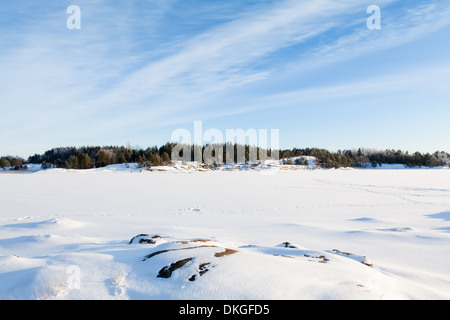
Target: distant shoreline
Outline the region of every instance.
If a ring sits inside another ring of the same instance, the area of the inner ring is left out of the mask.
[[[224,165],[219,167],[210,167],[203,165],[199,165],[193,162],[184,164],[180,163],[176,164],[160,166],[142,167],[135,163],[109,165],[104,167],[87,169],[75,169],[53,168],[43,169],[36,166],[26,169],[15,170],[11,169],[5,170],[0,170],[0,174],[31,174],[39,172],[55,170],[59,172],[148,172],[205,172],[209,171],[214,172],[256,171],[266,174],[278,171],[301,171],[324,170],[374,170],[378,171],[391,170],[446,170],[450,169],[446,166],[432,167],[423,166],[419,167],[411,167],[401,164],[385,164],[375,167],[353,167],[331,168],[325,168],[313,165],[297,165],[275,164],[261,164],[257,165],[247,164]]]
[[[0,170],[0,174],[29,174],[34,173],[40,171],[38,170],[39,171],[33,170],[34,171],[22,170]]]

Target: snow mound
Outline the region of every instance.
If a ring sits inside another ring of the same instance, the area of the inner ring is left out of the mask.
[[[218,263],[218,259],[230,255],[237,253],[238,251],[234,249],[226,247],[219,242],[207,239],[180,240],[168,242],[163,239],[154,249],[143,258],[144,262],[157,265],[158,272],[156,277],[159,278],[169,279],[177,271],[175,278],[179,279],[184,276],[185,280],[192,282],[209,271]],[[162,239],[160,236],[156,236],[151,238]],[[142,240],[141,235],[139,235],[140,241]],[[152,241],[152,245],[157,243]],[[184,268],[179,271],[176,270]]]
[[[343,282],[353,283],[350,291],[354,290],[356,295],[359,288],[365,288],[363,295],[368,292],[374,294],[365,283],[365,279],[371,271],[366,267],[374,265],[364,257],[336,250],[329,251],[309,250],[289,242],[284,242],[273,247],[249,245],[238,245],[223,242],[212,239],[179,239],[168,241],[159,235],[139,234],[131,239],[129,243],[149,249],[138,264],[145,265],[146,274],[145,281],[157,284],[161,294],[165,296],[170,295],[171,299],[187,298],[192,299],[204,299],[208,297],[223,299],[251,297],[264,298],[275,297],[284,298],[288,297],[293,298],[303,286],[316,287],[312,292],[321,292],[325,295],[328,281],[335,277],[341,278]],[[312,274],[316,276],[311,278],[303,276]],[[328,265],[319,269],[318,265]],[[285,289],[285,293],[278,292]]]
[[[152,236],[148,234],[139,234],[131,239],[129,242],[129,244],[159,244],[167,242],[165,239],[158,235],[152,235]]]
[[[5,225],[2,227],[13,228],[36,229],[46,228],[50,228],[69,229],[81,227],[83,224],[77,221],[65,218],[53,218],[48,220],[35,222],[27,222]],[[24,219],[18,219],[20,221]]]
[[[301,246],[296,244],[293,244],[289,242],[284,242],[280,244],[275,247],[287,248],[300,249],[305,249]]]
[[[311,250],[289,242],[283,242],[274,246],[264,246],[240,244],[214,239],[202,238],[182,239],[141,232],[126,242],[118,241],[94,245],[90,244],[66,247],[62,252],[21,258],[14,255],[0,257],[0,281],[10,296],[1,298],[44,299],[191,299],[197,300],[210,299],[371,299],[398,297],[396,279],[378,270],[368,258],[340,250]],[[19,292],[15,291],[15,287],[21,288]],[[21,284],[24,278],[27,285]]]

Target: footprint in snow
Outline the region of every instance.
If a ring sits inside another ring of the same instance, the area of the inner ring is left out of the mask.
[[[185,209],[180,209],[179,211],[179,215],[191,214],[200,213],[202,210],[199,208],[183,208]]]
[[[105,280],[105,283],[108,288],[110,295],[115,297],[119,296],[123,296],[125,293],[126,282],[125,277],[126,279],[126,274],[122,274],[120,275],[116,275],[114,278]]]

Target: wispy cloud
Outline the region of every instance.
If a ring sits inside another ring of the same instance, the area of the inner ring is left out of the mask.
[[[233,21],[213,28],[184,42],[177,53],[152,62],[124,79],[120,85],[105,96],[116,101],[130,93],[136,100],[137,105],[142,106],[148,101],[148,108],[139,108],[138,115],[145,115],[143,119],[154,116],[160,118],[166,114],[194,112],[199,105],[203,108],[213,108],[216,99],[221,99],[223,92],[227,93],[230,88],[237,87],[256,81],[270,81],[270,77],[286,70],[296,67],[307,69],[400,45],[424,36],[448,25],[448,16],[450,5],[441,5],[410,7],[406,15],[404,11],[383,15],[383,31],[376,33],[365,28],[365,14],[360,18],[366,7],[359,1],[346,1],[338,2],[325,0],[314,2],[293,2],[289,1],[249,13]],[[271,56],[280,50],[301,44],[314,39],[334,28],[351,28],[351,32],[338,35],[334,41],[323,43],[312,47],[304,46],[304,54],[290,56],[289,60],[270,63]],[[217,117],[224,113],[230,114],[242,112],[242,106],[230,106],[226,110],[216,110]],[[131,114],[129,122],[133,123],[139,116]],[[396,1],[384,1],[384,6]],[[161,124],[173,121],[162,119]]]
[[[103,105],[111,105],[111,101],[119,101],[126,97],[127,104],[141,106],[147,102],[147,107],[142,108],[141,112],[154,115],[156,110],[150,106],[155,105],[169,113],[176,111],[185,111],[190,108],[189,101],[208,94],[213,98],[217,93],[230,88],[266,79],[274,72],[275,68],[282,68],[289,63],[277,60],[275,64],[265,63],[273,54],[282,49],[305,42],[337,26],[343,19],[339,17],[344,13],[358,11],[362,8],[360,1],[345,1],[341,2],[322,0],[318,1],[288,1],[272,5],[268,8],[259,9],[243,14],[239,18],[212,28],[181,43],[175,44],[180,51],[149,63],[125,78],[102,97]],[[173,97],[177,97],[178,101],[173,101]]]
[[[9,4],[0,11],[0,19],[7,19],[5,14],[15,10],[32,19],[32,23],[20,23],[4,22],[0,47],[0,93],[3,116],[0,120],[1,143],[16,136],[31,137],[35,131],[46,132],[42,139],[49,139],[57,131],[63,140],[79,141],[72,134],[74,128],[83,127],[82,134],[87,139],[91,136],[129,128],[166,125],[188,120],[194,116],[217,117],[254,110],[255,106],[247,109],[235,104],[237,96],[243,97],[243,101],[267,101],[260,104],[262,109],[268,107],[274,99],[282,99],[282,105],[305,96],[315,100],[331,89],[322,87],[289,91],[267,90],[287,73],[304,71],[404,44],[423,37],[449,25],[450,5],[437,1],[399,6],[399,0],[381,0],[376,2],[383,8],[382,30],[374,32],[365,28],[366,9],[373,1],[348,0],[340,1],[325,0],[309,1],[263,1],[246,5],[235,1],[224,3],[204,2],[195,8],[179,1],[154,0],[145,4],[140,1],[119,1],[113,5],[108,1],[80,1],[82,11],[82,30],[72,32],[65,28],[65,5],[58,1],[51,2],[51,9],[31,10],[29,1],[18,1],[18,5]],[[185,18],[189,11],[198,18],[194,23]]]
[[[328,63],[352,58],[362,54],[380,51],[384,49],[405,44],[432,33],[450,25],[450,4],[441,2],[439,3],[420,4],[416,6],[411,6],[409,9],[397,11],[390,11],[382,15],[383,28],[379,31],[375,31],[364,28],[357,28],[350,34],[346,34],[339,37],[334,41],[318,47],[308,53],[311,59],[306,58],[303,62],[303,67],[312,63]]]

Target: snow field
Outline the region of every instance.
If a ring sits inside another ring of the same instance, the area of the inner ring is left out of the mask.
[[[0,299],[450,299],[450,279],[448,267],[450,260],[450,170],[386,170],[371,170],[319,170],[279,171],[272,175],[263,175],[258,171],[155,172],[91,170],[81,171],[50,170],[31,174],[2,174],[0,188]],[[147,242],[129,241],[139,234],[148,234],[134,240],[158,236]],[[215,256],[228,250],[233,253]]]

